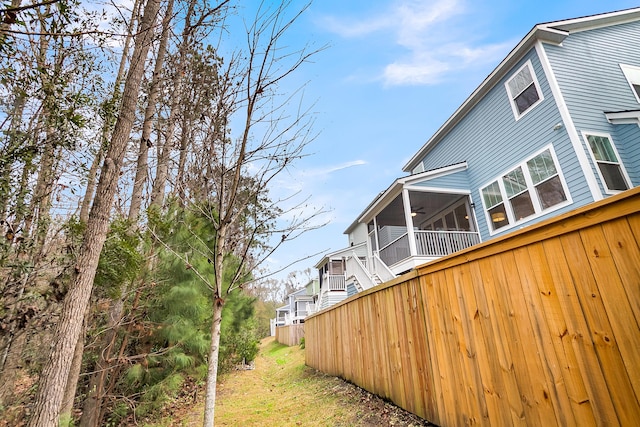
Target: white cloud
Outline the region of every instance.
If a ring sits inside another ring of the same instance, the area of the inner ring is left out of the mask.
[[[392,3],[389,9],[377,15],[355,21],[341,21],[334,17],[325,19],[325,28],[345,38],[365,37],[380,34],[397,47],[390,49],[395,57],[392,61],[382,67],[377,79],[389,86],[398,85],[421,85],[436,84],[452,73],[461,71],[468,68],[496,62],[513,43],[474,44],[478,34],[473,33],[475,27],[470,20],[474,18],[463,0],[440,0],[427,2],[419,0],[402,0]]]
[[[321,168],[309,169],[302,171],[302,176],[314,177],[325,176],[335,172],[355,166],[368,164],[363,160],[355,160],[335,165],[331,165]]]
[[[408,62],[395,62],[386,66],[383,73],[383,79],[386,85],[416,85],[433,84],[437,83],[446,72],[451,68],[450,64],[430,58],[423,57],[422,59],[413,58]]]
[[[327,30],[331,32],[347,38],[352,37],[364,36],[371,33],[388,28],[393,27],[393,21],[383,16],[364,21],[356,22],[343,22],[334,17],[325,17],[323,20],[323,25]]]
[[[281,221],[286,222],[307,216],[313,212],[323,212],[316,216],[312,224],[317,225],[336,221],[336,212],[331,204],[335,199],[336,188],[328,183],[332,179],[331,175],[336,172],[342,171],[353,167],[367,164],[366,161],[359,159],[342,163],[301,169],[292,168],[286,173],[279,175],[270,190],[271,199],[279,199],[283,201],[280,206],[284,211],[280,217]]]

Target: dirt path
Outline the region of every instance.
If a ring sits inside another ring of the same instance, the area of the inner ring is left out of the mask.
[[[219,386],[216,410],[216,426],[367,426],[425,426],[430,424],[412,414],[406,412],[342,380],[319,373],[304,365],[304,351],[298,347],[287,347],[274,342],[273,337],[263,340],[260,353],[255,362],[255,370],[238,371],[226,377]],[[197,419],[202,420],[200,411]]]

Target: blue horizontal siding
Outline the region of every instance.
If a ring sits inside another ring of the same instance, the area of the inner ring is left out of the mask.
[[[621,157],[626,170],[631,180],[632,186],[640,186],[640,126],[632,124],[626,125],[615,125],[615,131],[611,134]]]
[[[480,198],[480,188],[507,172],[545,146],[552,145],[558,159],[560,169],[567,184],[572,204],[531,220],[537,222],[591,202],[593,198],[565,126],[557,128],[556,124],[563,122],[536,51],[532,49],[513,68],[514,72],[530,59],[545,99],[517,121],[514,116],[504,84],[514,73],[509,73],[489,91],[461,121],[431,149],[422,161],[424,170],[430,170],[465,161],[469,169],[463,174],[456,174],[422,182],[418,185],[446,188],[469,188],[475,201],[477,222],[483,239],[490,237]],[[590,160],[590,154],[581,133],[587,131],[610,134],[634,186],[640,184],[640,128],[635,125],[613,125],[607,122],[604,111],[639,110],[640,106],[620,68],[619,63],[640,66],[640,21],[569,34],[560,46],[543,44],[563,97],[575,127],[580,136],[582,147]],[[598,177],[595,164],[590,163],[593,173]]]
[[[631,110],[639,110],[640,106],[621,69],[619,64],[640,66],[640,21],[622,24],[575,33],[566,38],[561,46],[545,45],[545,49],[567,106],[584,148],[590,160],[590,154],[582,135],[582,130],[610,134],[634,186],[640,185],[640,128],[636,125],[611,125],[606,119],[604,112]],[[594,164],[590,162],[593,170],[599,180]],[[601,190],[605,191],[603,185],[599,182]]]
[[[470,190],[470,186],[466,169],[461,171],[457,172],[412,184],[413,185],[418,186],[442,188],[443,189]]]
[[[350,283],[346,285],[347,296],[349,297],[354,295],[358,293],[358,291],[354,283]]]
[[[518,120],[515,119],[504,83],[514,73],[508,73],[427,155],[423,160],[424,169],[428,170],[459,162],[466,161],[469,167],[465,175],[475,203],[475,212],[480,232],[484,241],[490,237],[480,197],[479,189],[508,171],[543,147],[553,144],[564,174],[570,173],[577,177],[581,176],[569,138],[564,129],[554,130],[554,126],[562,120],[536,53],[533,49],[513,68],[514,72],[530,59],[545,99]],[[584,182],[569,186],[570,193],[586,186]],[[432,185],[432,180],[424,185]]]

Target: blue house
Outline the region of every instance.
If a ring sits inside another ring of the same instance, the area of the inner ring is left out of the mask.
[[[344,288],[365,289],[424,263],[640,185],[640,7],[620,11],[536,25],[441,127],[428,139],[403,168],[408,175],[396,180],[363,210],[347,230],[349,248],[336,252],[344,262]],[[329,254],[315,266],[321,271],[321,292],[332,291],[322,281],[328,263],[338,261]],[[364,255],[351,255],[351,248]]]

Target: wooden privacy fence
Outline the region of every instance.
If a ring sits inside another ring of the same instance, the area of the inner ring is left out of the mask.
[[[475,424],[497,426],[518,425],[541,426],[640,425],[640,189],[635,189],[553,219],[425,265],[401,277],[360,294],[306,319],[306,364],[329,374],[340,376],[442,427]]]
[[[280,343],[289,346],[299,345],[301,340],[305,335],[304,324],[293,324],[295,325],[280,326],[276,328],[275,340]]]

